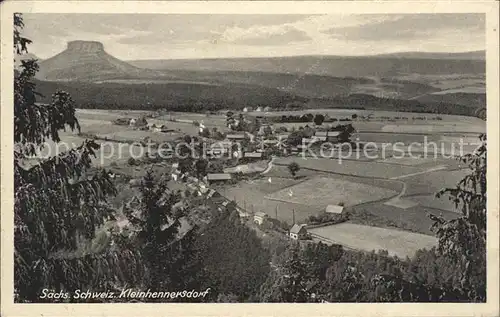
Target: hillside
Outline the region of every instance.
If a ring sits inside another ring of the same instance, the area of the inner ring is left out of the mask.
[[[465,60],[473,60],[484,61],[486,58],[486,50],[481,50],[479,51],[473,51],[457,53],[443,53],[421,52],[405,52],[399,53],[385,54],[375,55],[378,57],[389,57],[402,58],[409,59],[407,58],[422,59],[442,59]]]
[[[190,108],[197,102],[205,102],[232,107],[279,104],[283,100],[292,100],[297,96],[307,99],[335,100],[354,94],[379,97],[384,100],[388,98],[403,100],[411,99],[434,103],[440,102],[463,105],[470,107],[483,106],[481,94],[474,96],[473,92],[485,85],[480,78],[485,72],[485,60],[464,59],[478,56],[481,52],[472,52],[459,54],[405,53],[399,57],[391,56],[346,57],[336,56],[307,56],[260,58],[134,61],[129,63],[115,58],[106,52],[102,43],[91,41],[73,41],[68,43],[67,49],[53,57],[40,62],[40,71],[36,77],[45,82],[65,82],[69,90],[75,91],[82,102],[95,105],[116,104],[137,106],[147,101],[177,107],[184,106]],[[456,92],[455,88],[468,93],[443,96],[437,94]]]
[[[131,65],[112,56],[105,51],[102,43],[89,41],[73,41],[68,43],[67,49],[56,55],[39,63],[40,70],[36,77],[43,80],[60,81],[68,81],[73,80],[88,81],[119,78],[121,79],[130,78],[152,78],[165,75],[156,71],[142,69]]]
[[[447,55],[447,58],[400,58],[396,56],[372,56],[354,57],[332,56],[304,56],[261,58],[237,58],[203,59],[152,60],[143,60],[127,61],[132,65],[144,68],[162,70],[171,70],[175,69],[188,70],[223,71],[239,71],[285,73],[303,73],[339,77],[387,77],[411,73],[433,75],[466,74],[485,74],[485,60],[479,60],[454,58],[453,55]]]
[[[279,90],[261,87],[253,87],[238,85],[214,85],[190,83],[148,83],[126,84],[109,82],[105,83],[75,82],[77,81],[65,82],[43,81],[36,80],[37,91],[44,95],[39,102],[49,102],[53,92],[59,89],[69,92],[77,104],[79,108],[124,109],[167,108],[174,111],[202,111],[232,108],[241,109],[246,106],[275,106],[295,101],[304,102],[308,100]]]

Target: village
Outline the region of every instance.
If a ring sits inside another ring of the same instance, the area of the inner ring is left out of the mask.
[[[199,131],[198,136],[184,137],[173,142],[177,144],[176,151],[171,148],[162,150],[161,157],[167,158],[166,162],[159,159],[154,164],[170,170],[169,175],[171,182],[184,190],[183,195],[186,201],[177,208],[195,207],[230,212],[237,211],[242,222],[265,231],[272,230],[294,240],[312,241],[312,236],[307,232],[308,224],[295,220],[295,214],[291,223],[274,218],[261,210],[247,208],[240,206],[233,200],[224,195],[226,187],[241,181],[261,178],[265,178],[272,183],[272,177],[265,177],[272,168],[272,163],[277,157],[300,156],[305,147],[318,148],[324,141],[340,145],[341,135],[346,133],[346,126],[334,127],[308,126],[289,132],[284,128],[277,129],[263,116],[248,116],[247,113],[253,109],[244,108],[238,117],[231,111],[225,113],[228,132],[224,134],[211,132],[202,122],[184,121],[195,125]],[[158,133],[169,133],[168,122],[161,124],[154,120],[159,114],[151,114],[148,118],[144,116],[136,118],[118,118],[113,123],[117,125],[127,125],[133,129]],[[198,146],[190,159],[178,159],[175,155],[180,143],[187,140],[204,142],[204,149]],[[344,218],[343,214],[344,206],[340,205],[326,205],[324,211],[328,215],[319,225],[335,223]],[[128,183],[132,188],[140,185],[140,178],[131,178]],[[291,164],[289,168],[293,178],[300,167]],[[126,204],[130,205],[137,201],[137,196],[133,196]],[[137,160],[129,160],[129,165],[141,165]],[[257,108],[255,112],[270,111],[269,106],[263,109]],[[112,178],[120,178],[120,173],[113,173]],[[352,134],[352,125],[347,133]],[[149,154],[146,161],[152,162]],[[209,219],[201,220],[207,224]],[[193,164],[193,158],[198,158]],[[329,128],[336,131],[328,131]]]

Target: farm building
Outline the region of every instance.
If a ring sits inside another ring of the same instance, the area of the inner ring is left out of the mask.
[[[342,214],[343,210],[344,210],[344,206],[334,205],[328,205],[326,208],[326,213],[337,214]]]
[[[209,149],[206,151],[206,155],[209,156],[218,156],[223,155],[229,153],[229,149],[225,148],[212,148],[214,149]]]
[[[232,211],[237,209],[237,204],[233,201],[226,200],[220,205],[224,208],[229,211]]]
[[[243,140],[247,139],[247,138],[246,134],[242,133],[243,134],[228,134],[226,137],[226,139],[230,141],[233,140]]]
[[[227,173],[209,173],[207,176],[207,181],[210,183],[218,182],[230,180],[232,179],[231,175]]]
[[[208,199],[213,198],[220,196],[220,195],[216,190],[212,189],[210,189],[207,194],[206,198]]]
[[[268,215],[262,212],[256,212],[254,215],[254,223],[259,224],[257,225],[261,225],[268,220]]]
[[[319,131],[315,133],[314,137],[319,140],[322,141],[334,142],[338,142],[340,134],[340,132],[338,131]]]
[[[114,124],[117,125],[129,125],[131,120],[130,118],[119,118],[111,122]]]
[[[339,140],[340,135],[340,131],[329,131],[327,137],[327,141],[330,142],[338,142]]]
[[[139,127],[147,127],[148,124],[145,118],[144,117],[140,117],[142,118],[136,119],[134,118],[130,119],[129,124],[130,126]]]
[[[262,152],[245,152],[244,154],[244,158],[259,159],[263,158],[262,157]]]
[[[290,230],[289,234],[292,239],[299,240],[304,239],[308,236],[307,235],[306,225],[302,225],[294,224]]]

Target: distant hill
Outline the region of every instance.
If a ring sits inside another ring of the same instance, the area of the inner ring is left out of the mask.
[[[465,59],[458,54],[453,59],[453,54],[439,55],[433,54],[432,58],[423,56],[424,53],[407,53],[407,56],[369,56],[355,57],[333,56],[303,56],[260,58],[237,58],[203,59],[150,60],[141,60],[127,61],[132,65],[143,68],[161,70],[234,71],[268,72],[277,73],[303,73],[339,77],[387,77],[405,74],[446,75],[455,74],[485,74],[485,60]],[[419,56],[413,58],[411,54]]]
[[[40,102],[50,102],[51,94],[58,90],[64,90],[71,94],[79,108],[124,109],[166,108],[175,111],[202,111],[224,109],[241,109],[246,106],[256,107],[261,106],[272,106],[281,105],[296,101],[305,103],[308,99],[275,89],[256,86],[230,84],[226,85],[216,85],[189,83],[131,83],[127,84],[111,82],[98,83],[69,81],[61,82],[36,80],[37,91],[44,96],[40,98]]]
[[[43,80],[58,81],[69,81],[74,80],[85,81],[89,81],[109,79],[144,78],[154,78],[158,76],[164,76],[164,74],[156,71],[138,68],[116,58],[105,52],[103,44],[99,42],[87,41],[73,41],[68,43],[67,49],[56,55],[39,63],[40,70],[36,77]]]
[[[486,93],[470,93],[456,92],[458,93],[436,94],[426,94],[419,97],[415,99],[423,103],[447,103],[466,106],[472,108],[481,108],[486,106]]]
[[[455,53],[443,53],[421,52],[407,52],[387,54],[383,54],[375,55],[377,57],[390,57],[406,59],[435,59],[468,60],[473,60],[482,61],[486,60],[486,50],[481,50],[479,51],[474,51]]]
[[[205,96],[211,88],[216,93],[241,93],[245,95],[300,96],[304,98],[323,98],[344,97],[351,94],[371,95],[382,98],[409,99],[440,92],[441,88],[432,86],[432,82],[450,75],[476,76],[485,74],[485,60],[465,59],[456,54],[404,53],[400,56],[376,56],[354,57],[330,56],[302,56],[288,57],[181,60],[123,61],[112,56],[106,52],[102,43],[93,41],[71,41],[64,51],[48,59],[39,62],[40,68],[36,78],[45,81],[68,82],[86,82],[104,85],[109,93],[118,94],[108,98],[100,94],[97,88],[93,86],[92,91],[109,101],[113,98],[121,99],[121,90],[134,89],[143,97],[141,87],[147,84],[154,85],[154,89],[166,88],[169,94],[174,94],[173,89],[188,95],[193,94],[193,98],[201,98],[195,94],[201,92]],[[208,99],[226,101],[232,98],[213,95]],[[474,56],[480,53],[469,52],[467,56]],[[426,76],[433,80],[419,80]],[[253,94],[248,92],[253,89],[257,91]],[[158,96],[157,91],[152,91],[153,95]],[[257,99],[251,97],[252,104]],[[411,78],[404,81],[400,78]],[[176,95],[174,99],[181,98]]]

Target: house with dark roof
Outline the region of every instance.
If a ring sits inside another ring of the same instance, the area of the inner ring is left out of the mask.
[[[307,238],[307,234],[306,225],[302,224],[303,225],[294,224],[290,230],[289,232],[289,236],[293,239],[298,240],[305,239]]]

